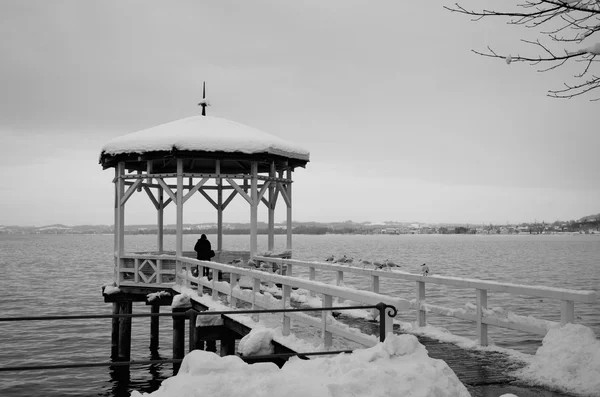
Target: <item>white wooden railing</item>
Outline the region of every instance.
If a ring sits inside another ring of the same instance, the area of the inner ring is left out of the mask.
[[[167,286],[164,280],[164,275],[172,276],[171,286],[176,288],[180,286],[197,289],[203,286],[212,290],[212,298],[219,301],[219,294],[228,295],[231,307],[236,307],[238,300],[252,304],[252,309],[280,309],[290,308],[290,299],[292,288],[304,289],[313,294],[322,295],[322,307],[332,307],[334,299],[343,300],[350,300],[360,305],[375,305],[381,302],[393,306],[398,312],[410,310],[410,304],[408,300],[368,291],[357,291],[320,282],[291,277],[209,261],[202,261],[187,257],[178,257],[170,255],[127,255],[120,258],[122,262],[118,272],[127,276],[120,279],[119,285],[128,285]],[[334,334],[367,346],[373,346],[378,342],[378,338],[360,332],[334,320],[329,311],[323,311],[320,319],[306,314],[293,312],[283,313],[282,331],[283,335],[289,335],[292,319],[320,329],[324,347],[331,347]],[[276,299],[271,295],[260,292],[262,283],[281,285],[281,299]],[[203,274],[202,267],[209,268],[212,276],[211,280],[205,277],[196,277],[192,275],[192,268],[199,268],[199,276]],[[252,290],[239,288],[240,277],[249,277],[252,281]],[[218,281],[218,271],[230,274],[230,282]],[[392,332],[393,321],[380,319],[380,321],[385,321],[386,333]],[[150,269],[155,270],[155,273],[148,275]]]
[[[595,303],[598,295],[592,291],[581,291],[541,286],[531,286],[480,280],[438,276],[425,276],[399,271],[389,271],[366,269],[346,265],[256,256],[252,259],[261,262],[275,263],[283,270],[287,276],[293,276],[293,266],[308,268],[309,280],[315,280],[317,270],[335,272],[335,281],[337,286],[343,284],[344,274],[348,273],[371,278],[371,286],[372,292],[379,293],[380,278],[415,282],[415,299],[411,301],[411,306],[416,312],[416,325],[421,326],[426,326],[426,313],[430,312],[439,315],[453,317],[477,323],[477,336],[481,345],[488,346],[488,325],[532,333],[544,336],[550,328],[562,324],[575,322],[574,303]],[[498,316],[488,309],[487,305],[488,291],[561,300],[561,319],[560,323],[527,317],[535,321],[523,322],[509,320]],[[477,300],[475,313],[469,313],[451,308],[426,303],[426,284],[435,284],[461,288],[471,288],[475,290]]]

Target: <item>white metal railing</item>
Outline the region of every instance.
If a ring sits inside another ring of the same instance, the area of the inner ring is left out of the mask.
[[[399,271],[388,271],[367,269],[346,265],[257,256],[253,256],[254,261],[276,263],[281,269],[285,269],[286,276],[292,276],[292,270],[295,265],[309,269],[309,280],[315,280],[317,270],[336,272],[336,285],[342,285],[345,273],[371,277],[371,284],[372,292],[379,293],[379,283],[381,277],[393,280],[412,281],[416,283],[415,299],[411,303],[411,308],[415,309],[417,314],[416,325],[421,326],[426,326],[426,313],[431,312],[438,315],[453,317],[477,323],[477,336],[481,345],[488,346],[488,325],[532,333],[544,336],[551,327],[558,326],[559,323],[527,317],[532,321],[527,322],[499,317],[487,307],[488,291],[495,292],[555,299],[561,301],[561,319],[560,324],[573,323],[575,318],[574,309],[574,302],[587,303],[595,303],[598,295],[592,291],[581,291],[541,286],[532,286],[481,280],[438,276],[425,276]],[[427,283],[462,288],[470,288],[475,289],[477,299],[476,306],[471,313],[462,310],[425,303],[426,291],[425,287]]]

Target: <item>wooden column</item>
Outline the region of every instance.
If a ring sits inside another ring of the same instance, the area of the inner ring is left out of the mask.
[[[163,231],[164,225],[164,193],[163,188],[159,186],[157,191],[158,195],[158,200],[159,207],[157,213],[157,249],[161,254],[164,250],[164,229]]]
[[[286,249],[290,251],[292,250],[292,182],[292,171],[289,167],[287,170],[287,178],[289,181],[287,184],[287,192],[289,200],[289,204],[287,207],[287,230]]]
[[[216,173],[219,177],[216,178],[217,190],[217,250],[220,251],[222,250],[223,224],[223,191],[221,173],[221,164],[220,160],[216,160]]]
[[[150,349],[159,349],[159,317],[150,317]],[[151,307],[151,313],[156,314],[160,313],[160,305],[154,303]]]
[[[176,256],[181,256],[183,251],[183,159],[179,158],[177,160],[177,183],[176,206]],[[178,275],[182,270],[182,266],[181,262],[177,259],[176,266],[176,283],[178,283]]]
[[[115,199],[115,224],[114,228],[115,238],[115,252],[116,256],[115,261],[115,268],[116,276],[115,281],[119,287],[121,278],[120,268],[121,262],[121,258],[124,254],[124,205],[121,205],[121,200],[124,195],[125,187],[124,179],[122,177],[125,172],[125,162],[118,162],[116,169],[116,177],[115,186],[116,190]]]
[[[124,361],[130,361],[131,339],[132,317],[119,317],[118,359]],[[119,302],[119,314],[132,314],[132,301],[126,302]]]
[[[268,251],[273,251],[274,247],[274,234],[275,212],[275,182],[271,181],[269,186],[269,190],[268,203],[269,203],[268,210]],[[272,161],[269,176],[275,179],[276,175],[275,163]]]
[[[254,160],[251,164],[251,218],[250,216],[251,230],[250,253],[250,257],[255,257],[257,250],[257,225],[258,203],[258,191],[257,186],[258,178],[257,180],[258,171],[257,173],[258,165]]]

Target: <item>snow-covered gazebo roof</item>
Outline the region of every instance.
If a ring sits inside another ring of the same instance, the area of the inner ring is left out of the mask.
[[[292,168],[299,166],[304,167],[309,160],[309,153],[306,149],[260,130],[222,118],[207,116],[193,116],[118,137],[105,144],[101,151],[100,162],[104,168],[114,167],[118,161],[141,161],[180,157],[197,158],[193,168],[199,170],[203,167],[202,159],[231,159],[229,163],[225,162],[223,166],[231,171],[239,171],[241,162],[260,159],[264,163],[272,161],[287,161]],[[208,168],[213,168],[210,161],[204,164]]]

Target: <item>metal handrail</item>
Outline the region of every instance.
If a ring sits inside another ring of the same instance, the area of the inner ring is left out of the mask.
[[[64,320],[66,319],[73,320],[103,318],[155,317],[164,316],[178,317],[196,315],[216,315],[293,312],[320,311],[334,311],[360,309],[378,309],[380,313],[380,319],[385,319],[385,312],[391,318],[396,317],[397,311],[395,307],[384,303],[378,303],[377,305],[361,306],[349,306],[293,309],[257,309],[222,311],[197,311],[191,308],[184,311],[169,313],[112,314],[108,315],[81,315],[8,317],[0,318],[0,322],[23,321]],[[0,372],[17,371],[62,369],[73,368],[83,368],[109,366],[120,366],[176,363],[180,363],[183,359],[165,359],[163,360],[131,361],[99,362],[76,363],[49,365],[12,366],[0,367]],[[338,351],[331,351],[300,353],[286,353],[256,356],[243,356],[243,358],[260,359],[279,358],[295,356],[323,355],[353,352],[350,350],[340,350]],[[385,340],[385,321],[380,321],[380,341]]]
[[[174,312],[172,313],[149,313],[127,314],[86,315],[61,315],[39,316],[5,317],[0,317],[0,322],[27,321],[62,320],[68,320],[112,318],[152,317],[172,317],[187,316],[187,312]],[[396,310],[393,306],[381,303],[376,305],[360,306],[348,306],[330,307],[310,308],[288,309],[271,309],[263,310],[257,309],[222,311],[195,311],[195,315],[216,315],[268,313],[295,312],[318,311],[332,311],[358,309],[370,309],[379,308],[379,305],[384,305],[388,308]],[[389,317],[395,317],[395,315]]]

